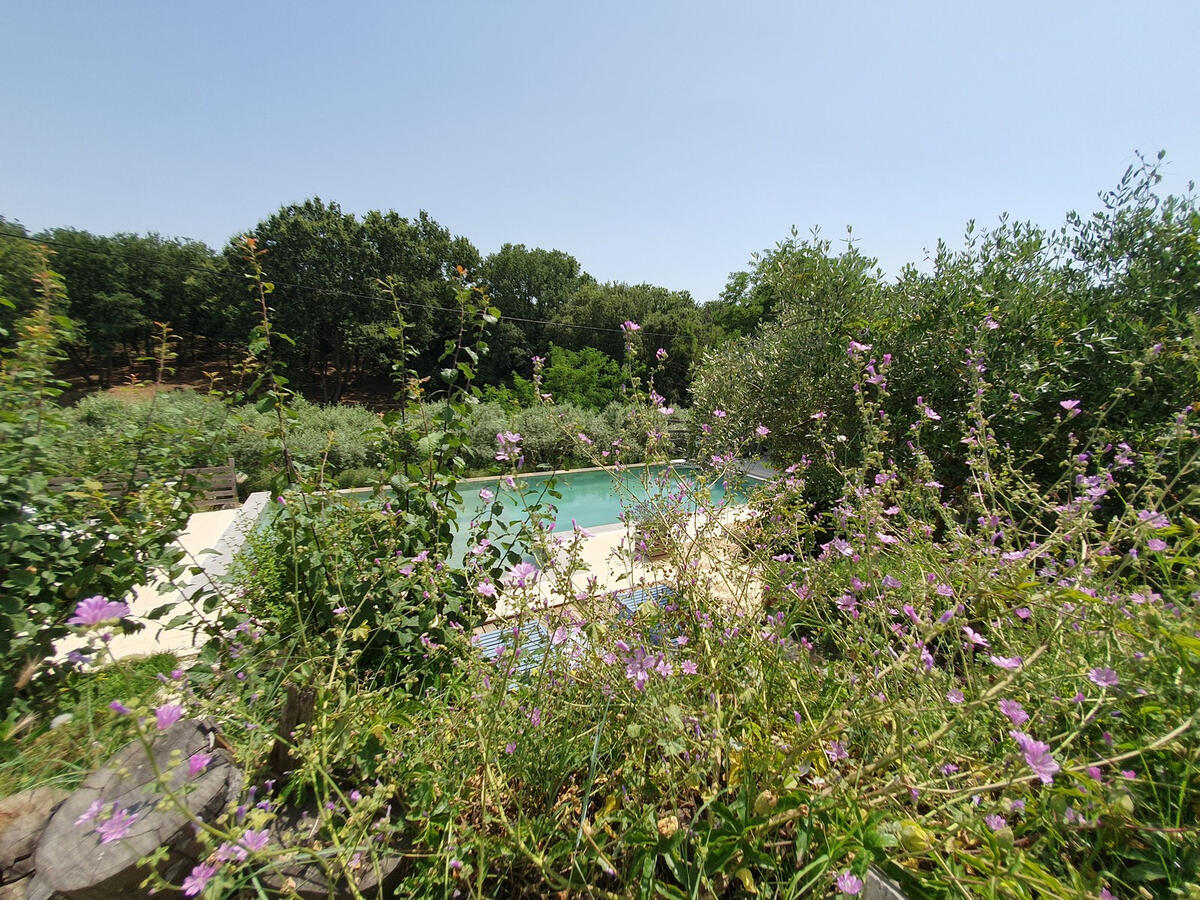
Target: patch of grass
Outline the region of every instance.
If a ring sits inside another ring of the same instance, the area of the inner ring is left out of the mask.
[[[109,706],[111,702],[153,697],[163,690],[163,682],[180,663],[172,653],[158,653],[144,658],[120,661],[97,672],[76,674],[66,680],[39,715],[30,714],[5,725],[0,747],[0,797],[43,784],[71,789],[133,737],[128,720],[113,713]],[[63,715],[70,715],[70,719],[51,728],[51,722]]]

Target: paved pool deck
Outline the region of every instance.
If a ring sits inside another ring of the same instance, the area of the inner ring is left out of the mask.
[[[110,641],[110,650],[115,658],[146,656],[161,652],[171,652],[183,657],[196,654],[206,639],[200,629],[212,615],[203,613],[194,601],[206,588],[218,586],[267,503],[269,495],[264,492],[253,494],[238,508],[195,513],[190,517],[186,528],[175,542],[184,552],[185,573],[173,581],[161,575],[150,584],[137,587],[126,599],[130,607],[130,620],[143,624],[143,628],[134,634],[118,635]],[[81,638],[67,638],[56,645],[57,656],[82,646]],[[149,619],[150,612],[165,605],[172,607],[158,619]],[[187,620],[167,629],[166,624],[182,616]]]
[[[569,580],[565,577],[577,538],[571,530],[555,533],[563,539],[551,565],[542,565],[536,584],[526,589],[503,587],[488,623],[479,630],[490,630],[504,621],[523,616],[551,619],[561,616],[586,616],[575,601],[578,593],[588,593],[594,597],[661,583],[676,583],[682,576],[701,584],[710,597],[728,611],[751,612],[761,598],[761,586],[756,577],[741,564],[730,537],[739,530],[747,513],[744,507],[732,506],[722,509],[714,519],[696,518],[676,535],[682,546],[691,550],[692,569],[685,575],[671,558],[651,559],[634,552],[635,541],[630,527],[622,523],[585,529],[580,533],[574,555],[578,571],[572,572]]]
[[[518,615],[551,618],[583,614],[575,598],[583,592],[595,597],[659,583],[678,583],[683,577],[702,585],[710,597],[730,611],[753,605],[762,592],[756,578],[741,563],[731,537],[747,513],[744,507],[728,506],[711,519],[696,517],[675,535],[683,547],[692,547],[690,570],[684,574],[671,559],[649,559],[635,553],[631,526],[620,523],[589,528],[580,532],[558,531],[559,545],[550,564],[544,564],[535,584],[528,588],[502,587],[484,631]],[[216,615],[198,608],[199,597],[212,595],[208,588],[225,589],[222,580],[270,500],[268,493],[256,493],[241,508],[195,513],[176,542],[184,552],[188,571],[174,582],[161,576],[152,583],[135,589],[127,599],[131,609],[130,619],[145,626],[135,634],[115,636],[109,645],[113,655],[120,659],[170,651],[181,657],[195,656],[207,638],[201,628]],[[83,643],[77,637],[58,642],[56,655],[65,654]],[[157,619],[149,619],[150,612],[167,604],[171,608]],[[573,557],[575,570],[566,574]]]

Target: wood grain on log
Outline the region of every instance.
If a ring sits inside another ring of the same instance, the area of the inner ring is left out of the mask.
[[[49,821],[53,812],[69,795],[69,791],[52,787],[39,787],[0,799],[0,885],[8,884],[30,874],[33,869],[33,855],[37,842]]]
[[[242,777],[229,754],[215,746],[213,728],[209,723],[185,720],[154,736],[151,760],[140,742],[131,743],[91,776],[57,809],[39,840],[34,859],[36,872],[29,896],[43,896],[47,890],[75,900],[146,896],[139,886],[148,872],[138,867],[138,860],[165,846],[169,851],[157,870],[165,878],[178,884],[196,862],[201,851],[193,821],[213,821],[240,792]],[[125,837],[105,843],[92,821],[74,824],[98,802],[101,822],[117,807],[136,817]],[[189,778],[187,760],[195,753],[211,753],[211,760],[203,771]],[[163,773],[166,786],[183,808],[176,805],[156,783],[155,769]]]

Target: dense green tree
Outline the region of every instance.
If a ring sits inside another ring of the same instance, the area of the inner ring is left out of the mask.
[[[556,403],[566,403],[588,409],[598,410],[619,399],[622,376],[621,368],[618,362],[592,346],[573,351],[551,344],[543,361],[541,393],[548,395]],[[529,406],[536,401],[533,383],[516,374],[513,379],[516,394]]]
[[[594,280],[581,270],[579,262],[572,256],[560,250],[529,249],[521,244],[504,244],[500,250],[488,256],[479,268],[478,279],[485,288],[493,305],[501,311],[502,319],[492,331],[489,343],[490,353],[481,366],[481,376],[486,383],[499,383],[515,372],[529,378],[532,356],[548,347],[543,320],[549,320],[561,309],[573,292]]]
[[[316,377],[323,402],[337,402],[348,375],[384,365],[394,347],[388,330],[395,324],[395,308],[380,283],[388,279],[394,284],[401,314],[412,327],[409,337],[418,353],[418,364],[432,365],[453,327],[453,317],[446,314],[455,304],[453,280],[460,266],[465,270],[478,265],[480,255],[466,239],[454,237],[424,213],[410,221],[393,212],[370,211],[362,221],[337,205],[316,198],[285,207],[261,223],[252,231],[266,254],[263,264],[274,288],[271,298],[277,328],[295,342],[288,361],[302,372]],[[239,250],[228,251],[230,272],[240,271],[236,261]]]
[[[672,404],[686,400],[689,370],[701,343],[702,321],[690,293],[646,284],[634,285],[619,283],[600,284],[588,283],[576,290],[561,307],[546,332],[553,342],[569,349],[594,347],[612,358],[621,359],[624,355],[624,337],[621,330],[622,323],[630,321],[637,323],[642,331],[640,366],[645,370],[657,368],[656,387]],[[666,360],[659,361],[657,351],[661,348],[667,352]]]
[[[0,215],[0,299],[0,346],[9,345],[14,339],[13,326],[15,322],[32,311],[35,305],[35,274],[44,267],[43,250],[29,238],[27,230],[20,223],[9,221]]]
[[[207,331],[212,320],[207,309],[215,262],[211,249],[199,242],[156,235],[119,234],[103,236],[68,228],[56,228],[40,235],[54,251],[53,261],[65,279],[69,298],[68,315],[80,325],[77,340],[67,349],[80,370],[108,386],[117,360],[127,364],[151,353],[156,322],[169,323],[183,342],[180,351],[192,356],[196,338]]]

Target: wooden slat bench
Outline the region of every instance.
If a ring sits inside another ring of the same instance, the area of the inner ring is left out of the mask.
[[[233,457],[229,457],[226,464],[220,466],[200,467],[183,469],[180,474],[183,479],[193,479],[198,491],[193,501],[197,511],[207,511],[239,507],[236,470]],[[151,476],[143,470],[136,470],[132,478],[105,476],[99,478],[102,493],[111,496],[118,496],[137,487],[149,480]],[[49,487],[54,490],[63,490],[81,483],[86,476],[57,476],[49,479]]]

